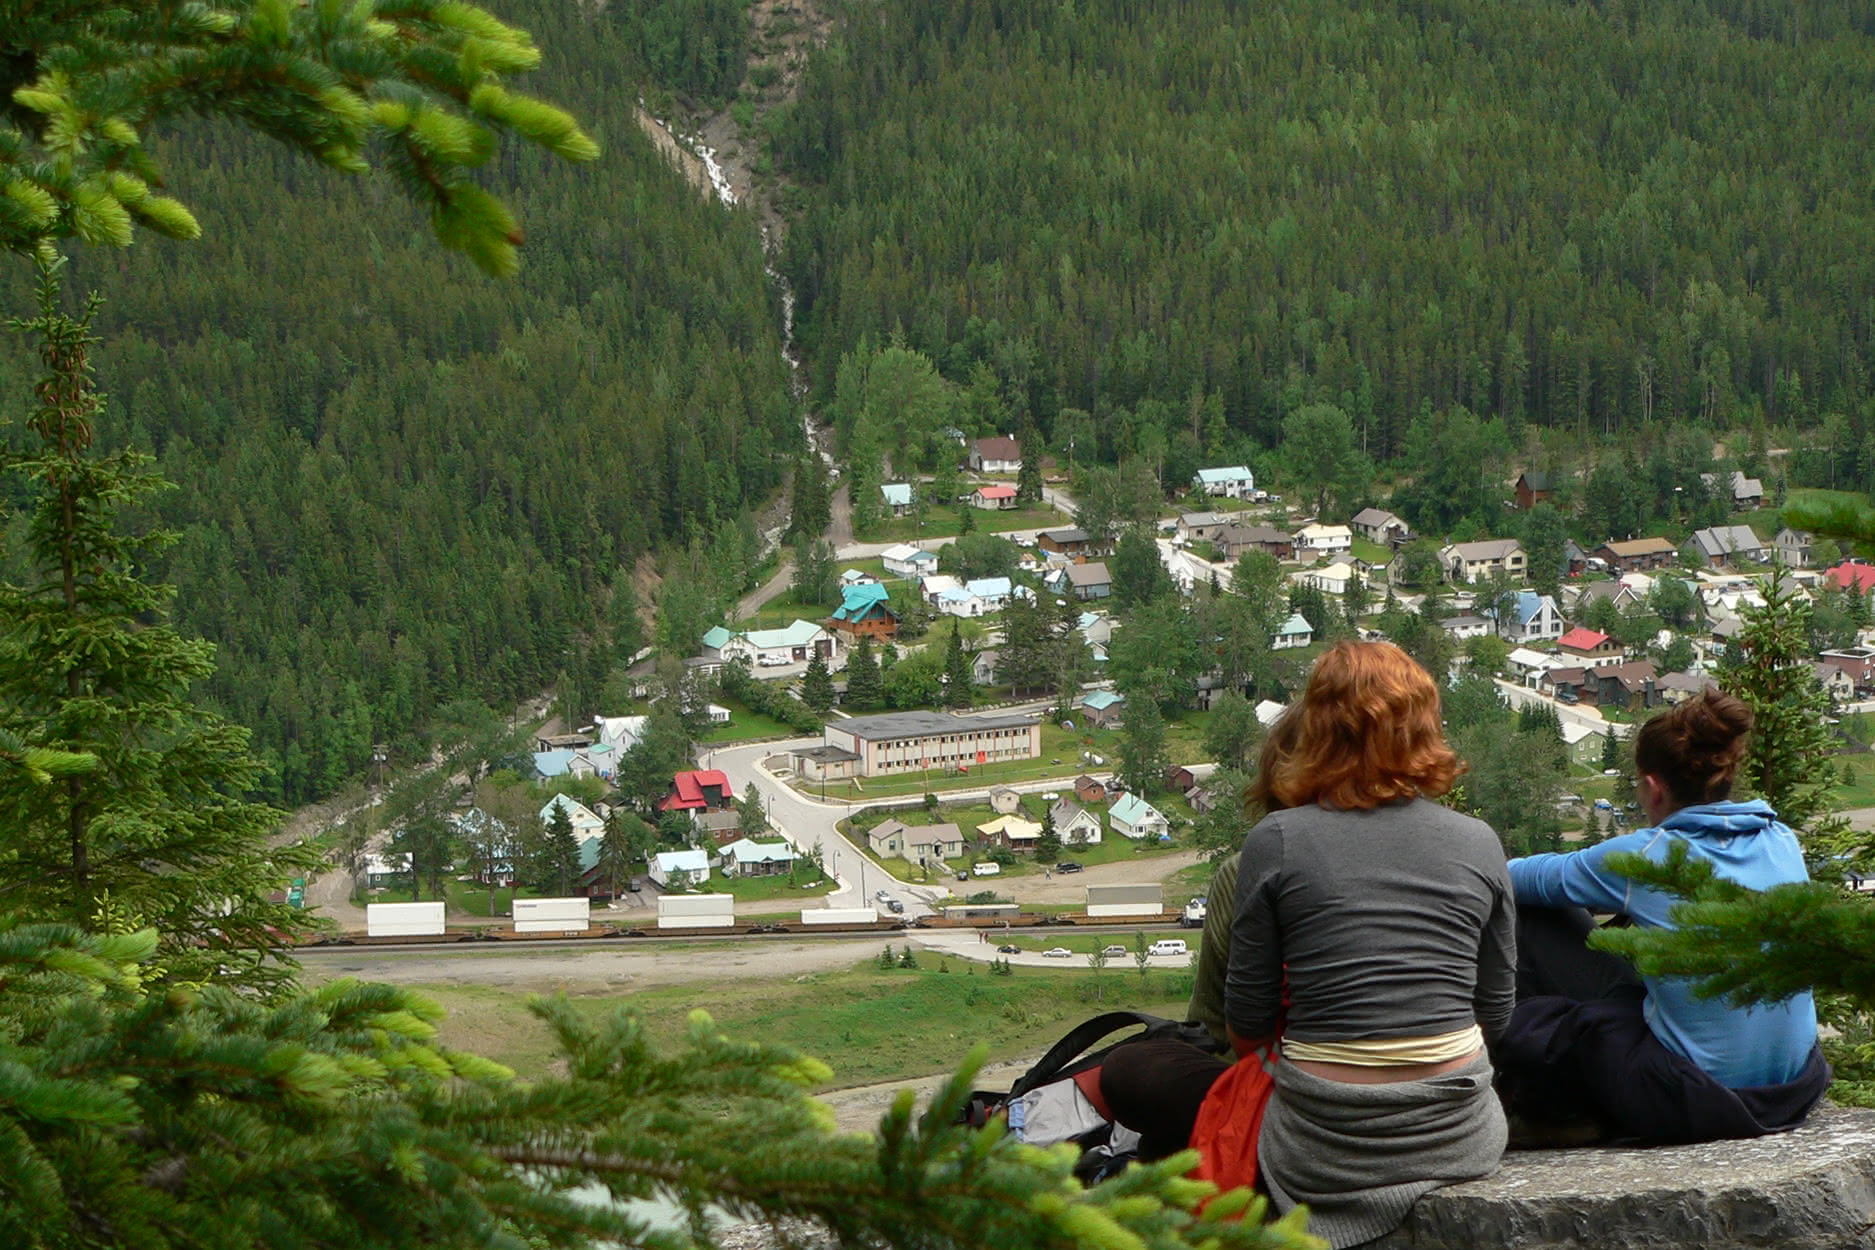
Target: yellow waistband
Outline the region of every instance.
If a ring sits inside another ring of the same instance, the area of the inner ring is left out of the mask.
[[[1325,1042],[1309,1042],[1287,1037],[1282,1040],[1283,1055],[1288,1059],[1376,1067],[1445,1062],[1470,1055],[1482,1047],[1483,1037],[1479,1027],[1475,1024],[1465,1029],[1438,1036]]]

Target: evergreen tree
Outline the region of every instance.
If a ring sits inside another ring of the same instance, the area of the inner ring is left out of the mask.
[[[431,810],[414,811],[394,832],[390,843],[393,850],[410,858],[413,898],[421,900],[426,890],[431,900],[444,900],[445,884],[454,867],[458,846],[454,831],[442,813]]]
[[[869,636],[863,635],[849,656],[845,670],[846,680],[845,705],[855,711],[873,711],[885,706],[885,692],[882,678]]]
[[[946,649],[944,679],[944,706],[955,708],[967,708],[972,704],[974,688],[972,661],[961,640],[961,623],[954,623]]]
[[[1055,860],[1061,853],[1063,844],[1054,817],[1053,804],[1049,803],[1044,808],[1041,831],[1037,838],[1035,849],[1035,857],[1040,861],[1046,862]]]
[[[1126,789],[1145,798],[1162,788],[1165,771],[1169,763],[1164,719],[1156,702],[1149,698],[1129,698],[1124,705],[1124,719],[1118,751],[1118,774]]]
[[[1110,566],[1114,600],[1125,609],[1151,602],[1172,589],[1171,582],[1151,533],[1145,526],[1129,526],[1121,534]]]
[[[537,887],[556,897],[567,897],[580,876],[580,844],[574,832],[567,803],[555,803],[545,825],[542,852],[537,875]]]
[[[1042,463],[1045,453],[1044,443],[1039,429],[1032,420],[1026,420],[1019,436],[1019,441],[1022,452],[1016,486],[1018,501],[1032,505],[1041,504],[1043,497]]]
[[[41,246],[62,238],[125,247],[139,225],[177,239],[194,239],[201,231],[186,206],[151,189],[164,183],[155,154],[143,146],[142,136],[188,114],[241,120],[334,169],[357,172],[379,160],[410,195],[431,209],[437,238],[492,273],[510,273],[517,264],[518,225],[500,202],[474,184],[469,171],[490,159],[497,130],[512,131],[565,159],[590,162],[599,152],[568,114],[506,88],[502,77],[534,68],[540,60],[529,36],[476,7],[423,4],[401,23],[380,21],[369,5],[333,12],[239,4],[218,14],[197,13],[180,20],[170,7],[146,1],[125,6],[109,24],[75,5],[11,6],[4,17],[10,46],[20,52],[0,65],[0,94],[17,109],[0,126],[0,178],[13,188],[0,212],[0,250],[50,255]]]
[[[817,649],[810,659],[801,682],[801,701],[815,712],[823,715],[831,709],[835,696],[834,685],[824,656]]]
[[[306,930],[306,917],[266,898],[296,873],[310,874],[321,858],[311,846],[270,846],[280,814],[246,799],[261,779],[260,764],[247,752],[248,734],[193,704],[191,689],[214,671],[212,646],[182,637],[166,620],[171,590],[145,581],[141,571],[174,536],[162,531],[127,534],[119,521],[165,485],[149,469],[149,457],[133,450],[100,453],[93,444],[102,400],[93,383],[91,326],[96,300],[76,319],[59,310],[59,261],[39,265],[38,316],[8,324],[34,340],[45,368],[23,438],[0,453],[8,491],[25,506],[26,581],[0,583],[0,730],[27,752],[87,756],[95,765],[41,785],[22,769],[0,769],[0,862],[5,866],[7,911],[22,918],[156,928],[163,936],[164,960],[179,972],[276,978],[283,940]]]
[[[958,505],[958,536],[973,534],[976,529],[976,508],[966,501]]]
[[[746,787],[737,804],[739,827],[744,836],[752,838],[767,832],[769,827],[764,799],[752,780]]]
[[[1619,769],[1621,757],[1620,746],[1611,728],[1602,735],[1601,766],[1604,773]]]
[[[596,864],[598,881],[603,882],[607,894],[617,898],[632,879],[634,863],[643,862],[655,842],[655,833],[643,820],[629,811],[614,809],[607,815]]]
[[[1742,777],[1800,835],[1813,866],[1821,866],[1840,854],[1849,854],[1858,868],[1875,868],[1875,838],[1857,835],[1834,810],[1831,794],[1837,780],[1832,762],[1835,745],[1828,724],[1831,711],[1828,699],[1810,665],[1810,605],[1792,593],[1778,568],[1764,589],[1765,606],[1743,611],[1745,625],[1718,667],[1720,685],[1752,708],[1754,724]]]
[[[1227,690],[1213,701],[1210,717],[1205,726],[1203,741],[1207,757],[1221,768],[1246,774],[1252,771],[1264,736],[1264,729],[1248,699],[1235,690]]]
[[[831,490],[825,463],[810,449],[797,461],[793,476],[793,488],[788,535],[811,540],[820,537],[831,523]]]

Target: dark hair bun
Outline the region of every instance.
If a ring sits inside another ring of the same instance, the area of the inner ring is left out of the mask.
[[[1653,718],[1643,726],[1636,740],[1636,763],[1639,771],[1658,777],[1682,805],[1720,801],[1729,797],[1737,769],[1744,759],[1753,722],[1752,709],[1733,695],[1710,689]]]

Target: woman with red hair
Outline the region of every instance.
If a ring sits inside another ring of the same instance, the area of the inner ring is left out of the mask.
[[[1420,1194],[1496,1170],[1507,1132],[1485,1048],[1506,1026],[1515,996],[1515,914],[1501,841],[1488,826],[1431,801],[1448,792],[1463,766],[1443,740],[1438,689],[1424,669],[1391,643],[1342,643],[1324,653],[1262,760],[1258,785],[1271,810],[1248,834],[1240,859],[1225,992],[1226,1021],[1238,1055],[1281,1054],[1256,1147],[1259,1182],[1281,1212],[1307,1202],[1310,1232],[1338,1248],[1372,1240],[1394,1229]],[[1102,1066],[1101,1090],[1116,1119],[1142,1134],[1142,1155],[1167,1154],[1185,1145],[1205,1094],[1227,1065],[1180,1043],[1142,1042],[1116,1049]]]

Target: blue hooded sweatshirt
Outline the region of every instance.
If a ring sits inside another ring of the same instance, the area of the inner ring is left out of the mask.
[[[1668,914],[1677,899],[1638,886],[1606,867],[1607,856],[1622,852],[1638,853],[1655,862],[1663,861],[1673,841],[1683,842],[1692,857],[1710,862],[1720,876],[1757,890],[1808,879],[1798,840],[1764,801],[1756,800],[1687,806],[1669,815],[1658,828],[1641,829],[1577,852],[1536,855],[1508,862],[1516,902],[1544,906],[1574,905],[1626,914],[1637,924],[1658,928],[1675,928]],[[1671,1051],[1692,1062],[1730,1089],[1787,1083],[1798,1075],[1817,1040],[1814,999],[1807,991],[1781,1003],[1734,1009],[1722,1000],[1698,1000],[1686,979],[1647,977],[1644,1016],[1655,1036]]]

